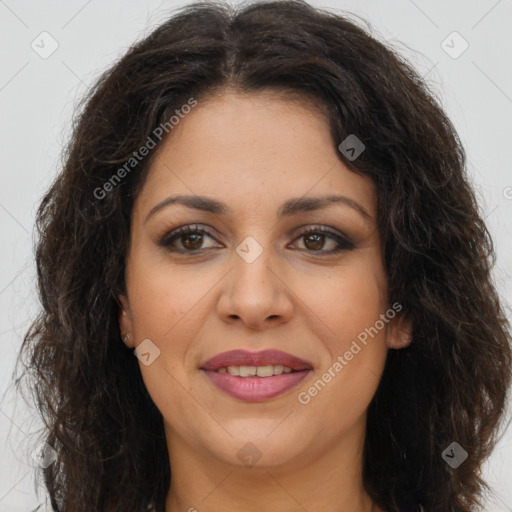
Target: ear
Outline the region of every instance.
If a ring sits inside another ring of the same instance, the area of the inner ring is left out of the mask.
[[[405,315],[398,314],[392,319],[390,321],[387,325],[386,341],[388,348],[399,349],[409,346],[412,340],[412,323]]]
[[[135,348],[134,341],[134,337],[132,333],[132,316],[127,297],[124,295],[118,295],[118,298],[121,303],[122,308],[120,308],[118,316],[118,320],[120,331],[121,337],[125,336],[126,334],[130,333],[130,335],[125,342],[124,338],[123,341],[127,347],[131,348]]]

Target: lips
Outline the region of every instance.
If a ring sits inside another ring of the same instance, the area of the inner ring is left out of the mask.
[[[244,350],[233,350],[216,355],[201,365],[200,369],[214,386],[223,393],[239,400],[250,402],[260,402],[279,397],[297,387],[313,370],[311,363],[296,356],[277,350],[265,350],[258,352],[252,352]],[[253,374],[256,369],[259,375]],[[260,370],[264,372],[260,375]]]
[[[230,366],[253,366],[280,365],[290,368],[295,371],[309,370],[313,369],[311,363],[298,357],[279,350],[265,350],[258,352],[252,352],[240,349],[238,350],[233,350],[221,353],[213,357],[201,365],[200,369],[213,371]]]

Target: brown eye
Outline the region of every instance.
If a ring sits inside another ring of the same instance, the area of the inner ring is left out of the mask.
[[[302,232],[296,240],[303,239],[304,241],[305,250],[309,252],[317,252],[328,255],[337,253],[344,250],[351,250],[355,248],[355,245],[346,237],[322,227],[311,228],[304,232]],[[323,250],[327,239],[334,243],[334,248],[330,250]]]
[[[314,252],[324,255],[331,255],[346,250],[353,250],[355,246],[348,237],[329,230],[322,227],[308,229],[299,235],[295,240],[304,239],[304,248],[299,249],[308,252]],[[160,246],[164,247],[172,252],[191,253],[198,253],[202,251],[214,247],[202,247],[206,237],[215,240],[208,230],[203,229],[199,229],[197,225],[187,225],[176,229],[167,234],[158,242]],[[333,248],[329,250],[325,250],[326,242],[329,242]],[[181,247],[176,246],[177,241],[181,242]]]
[[[204,235],[205,235],[213,240],[213,238],[208,231],[202,229],[198,229],[196,224],[195,226],[183,226],[167,234],[159,241],[159,245],[166,247],[169,251],[184,252],[197,252],[203,249],[202,245],[204,242]],[[175,247],[175,243],[178,239],[181,243],[182,247]]]
[[[199,249],[202,244],[202,235],[200,234],[184,234],[186,235],[182,235],[182,241],[184,240],[187,242],[182,242],[184,247],[188,249]]]
[[[312,234],[304,235],[304,239],[306,247],[313,250],[318,250],[322,248],[325,242],[325,235],[321,234],[314,233]]]

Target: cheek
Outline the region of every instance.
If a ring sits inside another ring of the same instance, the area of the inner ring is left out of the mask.
[[[321,414],[333,421],[340,429],[345,428],[365,411],[374,395],[384,368],[387,353],[386,340],[386,322],[381,321],[381,315],[386,313],[384,294],[386,281],[380,261],[375,257],[367,260],[361,259],[357,264],[340,267],[330,276],[317,283],[315,293],[308,292],[307,307],[316,314],[309,316],[311,323],[310,329],[317,335],[324,345],[329,355],[319,370],[318,380],[314,382],[310,388],[304,390],[301,403],[308,401],[315,404],[308,410],[310,414]],[[305,282],[303,292],[308,288]]]
[[[134,319],[134,330],[137,334],[135,339],[154,338],[163,342],[172,338],[176,332],[180,332],[183,339],[183,331],[190,323],[190,319],[201,310],[201,303],[208,285],[206,276],[195,273],[188,273],[169,265],[146,265],[141,262],[134,262],[130,278],[130,305]]]
[[[148,365],[139,362],[141,374],[146,388],[153,401],[166,419],[175,424],[192,411],[199,413],[194,407],[193,390],[186,371],[185,364],[188,353],[201,326],[200,318],[206,302],[204,297],[205,290],[200,287],[201,276],[188,276],[182,271],[177,271],[166,264],[149,264],[141,259],[133,260],[129,275],[130,306],[133,317],[132,328],[137,345],[148,338],[159,349],[159,355]]]
[[[318,335],[326,342],[336,350],[336,356],[348,344],[367,328],[374,325],[386,308],[385,289],[386,283],[383,269],[378,258],[369,254],[367,258],[360,258],[352,264],[334,269],[326,276],[320,279],[316,276],[312,281],[304,280],[300,294],[309,309],[315,313],[314,317],[318,323]]]

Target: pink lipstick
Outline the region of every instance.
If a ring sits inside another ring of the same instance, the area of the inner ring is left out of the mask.
[[[232,397],[247,401],[263,401],[283,394],[298,385],[313,369],[311,363],[290,354],[277,350],[266,350],[258,352],[251,352],[244,350],[231,350],[217,355],[202,364],[200,368],[217,388]]]

